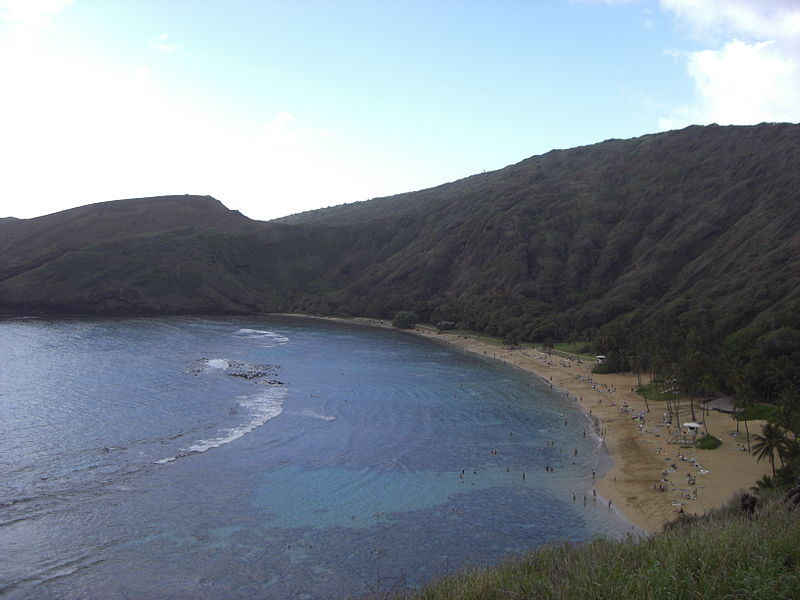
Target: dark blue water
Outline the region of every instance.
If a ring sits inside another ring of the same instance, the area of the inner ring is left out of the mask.
[[[603,460],[585,417],[532,376],[408,334],[306,319],[268,317],[211,320],[188,318],[117,320],[14,320],[0,323],[0,598],[349,598],[417,587],[432,578],[468,566],[482,566],[547,542],[619,535],[626,527],[600,503],[581,501]]]

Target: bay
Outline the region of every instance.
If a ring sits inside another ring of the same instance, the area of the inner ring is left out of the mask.
[[[0,324],[0,598],[351,598],[411,589],[459,568],[491,564],[544,543],[622,535],[629,527],[590,495],[592,471],[603,471],[609,463],[586,417],[569,401],[553,393],[545,382],[521,371],[405,333],[320,320],[271,316],[213,319],[183,317],[135,319],[14,319]]]

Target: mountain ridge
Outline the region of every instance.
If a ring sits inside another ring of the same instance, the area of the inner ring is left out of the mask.
[[[415,310],[424,321],[449,320],[502,337],[534,339],[575,335],[620,319],[647,320],[659,315],[706,310],[727,334],[747,325],[764,313],[784,310],[800,300],[800,125],[764,124],[746,127],[694,126],[687,129],[548,152],[492,172],[474,175],[425,190],[307,212],[267,222],[253,221],[207,196],[175,196],[103,203],[29,220],[0,220],[0,308],[7,314],[87,313],[92,314],[238,313],[286,311],[390,317],[398,310]]]

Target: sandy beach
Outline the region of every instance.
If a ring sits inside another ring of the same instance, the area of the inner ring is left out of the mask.
[[[703,412],[697,403],[694,411],[698,422],[708,427],[709,433],[722,440],[722,446],[713,450],[695,450],[671,436],[680,433],[676,423],[670,427],[664,423],[665,403],[651,401],[649,413],[642,397],[635,393],[637,380],[634,374],[595,375],[590,372],[594,364],[550,355],[528,348],[509,350],[461,334],[439,333],[433,328],[417,327],[415,333],[449,343],[469,351],[499,360],[537,374],[574,398],[584,409],[597,419],[597,427],[614,462],[612,469],[596,484],[597,493],[614,504],[626,519],[647,532],[656,532],[680,513],[701,514],[726,503],[738,492],[747,491],[762,475],[771,473],[767,461],[759,463],[747,450],[744,426],[736,435],[736,423],[730,415],[713,410]],[[680,423],[692,421],[688,398],[681,406]],[[749,421],[751,435],[760,432],[763,421]]]
[[[709,433],[722,441],[722,446],[713,450],[701,450],[689,447],[674,436],[679,434],[679,427],[675,422],[670,426],[664,423],[665,404],[651,401],[649,413],[643,398],[635,393],[637,378],[631,374],[596,375],[591,373],[594,362],[574,360],[554,354],[550,355],[527,347],[510,350],[461,333],[439,332],[433,327],[418,326],[411,332],[490,358],[502,361],[538,375],[571,397],[596,420],[597,428],[613,460],[613,466],[596,485],[597,493],[616,507],[626,519],[648,533],[659,531],[680,513],[701,514],[726,503],[738,492],[749,490],[762,475],[771,473],[767,461],[759,463],[747,452],[744,425],[737,436],[736,422],[727,414],[713,410],[704,411],[695,403],[695,417],[703,426],[698,437],[708,428]],[[391,327],[387,321],[356,318],[341,321],[381,327]],[[691,421],[689,399],[681,403],[681,414],[677,424]],[[763,421],[749,421],[750,434],[760,433]]]

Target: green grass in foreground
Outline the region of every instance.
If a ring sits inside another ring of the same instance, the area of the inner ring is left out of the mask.
[[[521,558],[509,560],[494,568],[475,570],[451,576],[433,583],[411,597],[417,600],[575,600],[603,599],[626,600],[662,599],[689,600],[735,599],[785,599],[800,598],[800,511],[790,511],[775,502],[763,508],[752,518],[732,508],[717,511],[706,517],[687,517],[676,522],[664,532],[645,539],[613,541],[601,539],[578,545],[565,544],[545,547]]]

